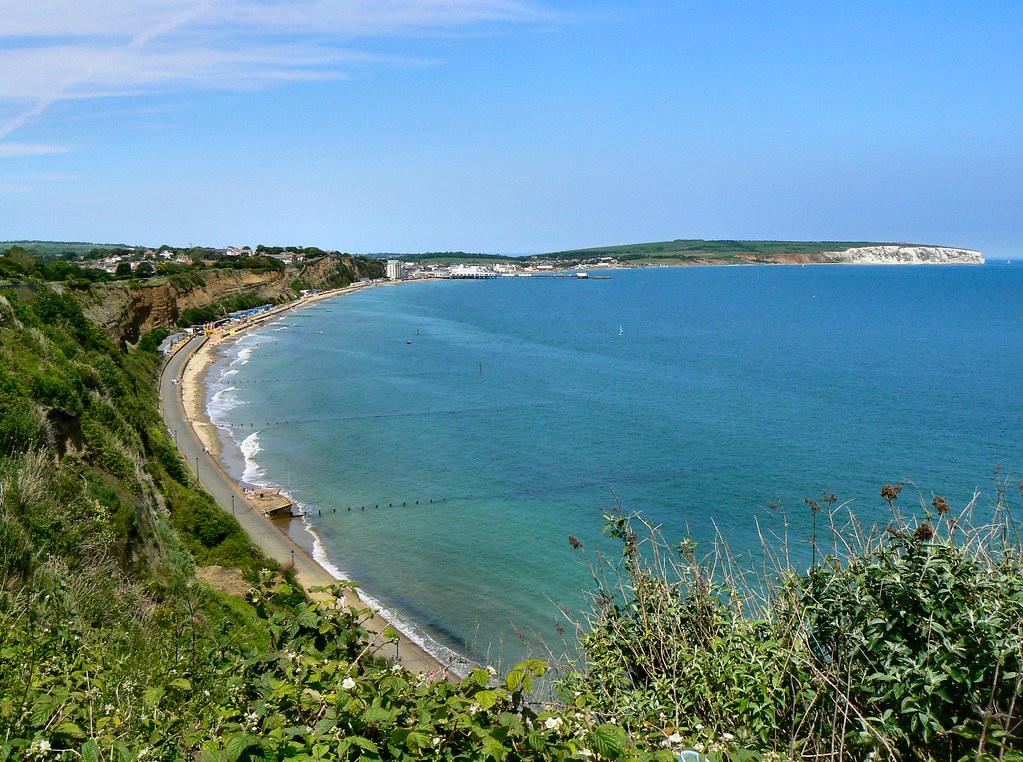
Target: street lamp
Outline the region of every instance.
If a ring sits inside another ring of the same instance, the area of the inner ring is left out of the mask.
[[[235,496],[232,492],[231,498],[232,510],[232,515],[236,514],[235,513]]]

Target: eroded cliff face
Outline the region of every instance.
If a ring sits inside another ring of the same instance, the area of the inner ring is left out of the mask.
[[[254,294],[269,301],[294,298],[297,294],[292,285],[298,280],[303,286],[321,289],[345,285],[362,277],[376,277],[378,273],[368,273],[364,265],[353,258],[331,255],[300,266],[288,267],[280,271],[256,272],[241,270],[201,270],[190,284],[184,279],[151,282],[139,281],[99,284],[93,287],[91,296],[84,308],[85,315],[100,325],[118,342],[135,342],[145,332],[158,327],[172,328],[184,309],[201,307],[244,294]]]
[[[896,245],[878,245],[852,248],[837,252],[828,252],[824,254],[828,261],[838,263],[865,264],[983,264],[985,260],[979,251],[961,248],[926,246]]]

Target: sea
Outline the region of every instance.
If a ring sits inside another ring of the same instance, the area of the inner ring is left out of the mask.
[[[762,562],[764,536],[774,548],[786,530],[793,565],[808,564],[812,514],[805,500],[832,494],[867,524],[891,519],[879,488],[903,481],[902,512],[921,515],[936,493],[960,511],[975,498],[979,511],[990,510],[1000,485],[1018,506],[1023,460],[1023,265],[981,266],[742,266],[609,270],[606,279],[534,278],[416,282],[370,289],[302,308],[227,345],[207,376],[208,408],[224,439],[227,467],[245,483],[281,485],[305,511],[287,530],[335,574],[356,581],[367,600],[435,653],[506,666],[526,655],[571,656],[602,571],[619,560],[622,551],[602,533],[608,510],[643,514],[671,544],[690,538],[702,554],[723,540],[740,564]]]

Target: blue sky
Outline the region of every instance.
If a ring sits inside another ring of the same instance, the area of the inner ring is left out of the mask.
[[[230,0],[221,3],[184,0],[39,0],[0,5],[0,237],[185,244],[303,244],[366,252],[440,250],[522,252],[682,237],[915,241],[975,247],[994,257],[1023,256],[1023,3],[1007,3],[579,2],[552,0]]]

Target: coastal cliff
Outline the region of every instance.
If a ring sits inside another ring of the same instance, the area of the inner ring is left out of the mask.
[[[88,318],[98,324],[118,343],[137,341],[142,334],[155,328],[171,328],[186,309],[202,307],[245,295],[253,295],[268,301],[286,301],[296,297],[299,288],[328,288],[344,286],[365,277],[379,277],[375,263],[358,258],[340,255],[328,255],[298,266],[290,266],[277,270],[256,271],[236,269],[212,269],[190,273],[185,277],[95,284],[83,310]]]
[[[985,260],[981,253],[977,250],[949,247],[904,245],[873,245],[848,248],[842,251],[821,253],[825,261],[835,263],[862,264],[983,264]]]
[[[651,266],[765,264],[983,264],[984,259],[979,251],[965,248],[903,243],[858,241],[802,241],[678,239],[669,241],[629,244],[555,252],[531,257],[530,261],[542,260],[564,266],[596,265]]]

